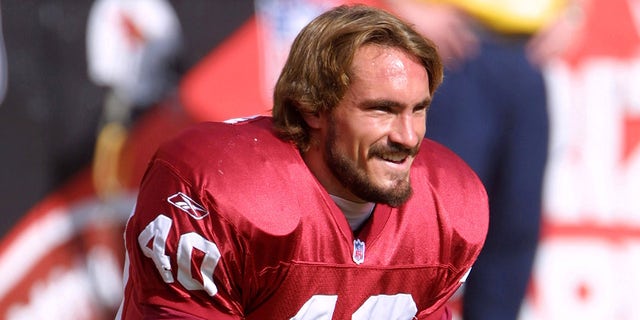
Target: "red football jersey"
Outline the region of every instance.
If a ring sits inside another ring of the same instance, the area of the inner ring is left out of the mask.
[[[150,164],[142,183],[135,211],[128,223],[125,235],[128,262],[124,300],[119,315],[125,319],[199,318],[206,319],[404,319],[442,317],[446,302],[461,284],[481,249],[488,225],[488,204],[483,186],[471,169],[450,151],[435,142],[425,139],[411,170],[411,181],[414,193],[407,203],[397,209],[379,204],[360,232],[353,234],[341,211],[306,166],[295,146],[279,139],[274,134],[270,117],[261,117],[235,124],[205,123],[188,130],[175,140],[161,147]]]

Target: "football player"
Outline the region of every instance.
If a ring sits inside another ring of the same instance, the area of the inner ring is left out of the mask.
[[[296,38],[275,89],[272,117],[262,116],[232,123],[204,123],[189,129],[160,148],[152,160],[142,182],[136,208],[126,227],[127,271],[124,299],[118,319],[451,319],[446,302],[462,284],[484,242],[488,223],[488,208],[485,190],[473,171],[451,151],[425,138],[427,109],[442,78],[442,64],[434,45],[398,18],[380,9],[359,5],[337,7],[319,16],[304,28]]]

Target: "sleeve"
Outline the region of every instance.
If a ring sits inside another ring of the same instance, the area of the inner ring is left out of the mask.
[[[243,247],[245,243],[239,238],[234,226],[221,217],[216,210],[213,200],[199,187],[177,173],[171,165],[160,160],[154,160],[142,182],[135,210],[126,227],[125,236],[129,266],[122,313],[124,319],[165,319],[172,318],[215,319],[241,319],[244,313],[240,293],[243,285]]]

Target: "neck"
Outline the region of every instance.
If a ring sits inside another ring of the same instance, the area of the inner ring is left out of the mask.
[[[352,201],[330,194],[331,197],[344,214],[349,224],[352,231],[359,229],[363,225],[373,212],[376,203],[368,202],[356,202]]]

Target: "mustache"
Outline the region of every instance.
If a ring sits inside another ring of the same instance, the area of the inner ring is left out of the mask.
[[[418,144],[412,147],[408,147],[398,143],[390,142],[387,144],[378,144],[374,145],[369,149],[368,156],[370,158],[375,157],[379,157],[386,154],[391,154],[402,155],[406,157],[410,156],[415,157],[419,150],[420,145]]]

